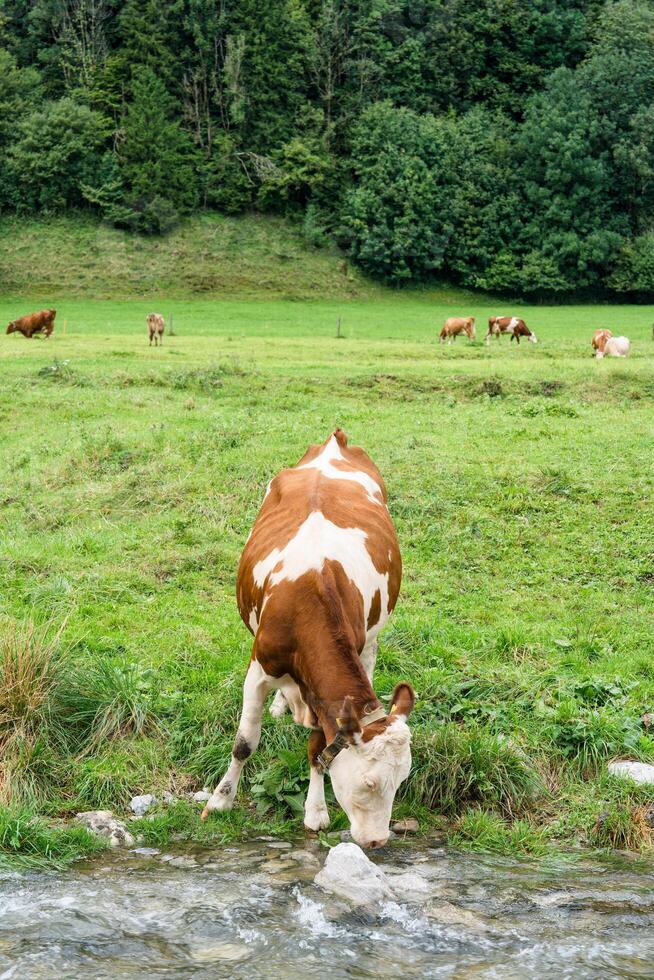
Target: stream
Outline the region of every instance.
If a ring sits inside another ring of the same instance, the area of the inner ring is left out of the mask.
[[[184,978],[198,976],[275,980],[279,978],[593,978],[654,976],[654,867],[622,856],[603,862],[588,858],[530,861],[460,853],[430,843],[396,843],[370,856],[386,874],[397,898],[370,908],[354,906],[312,883],[327,853],[316,841],[283,842],[263,839],[210,851],[161,852],[146,848],[118,852],[63,872],[0,871],[0,980],[54,978]]]

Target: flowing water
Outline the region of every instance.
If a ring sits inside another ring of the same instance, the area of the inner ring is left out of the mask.
[[[625,859],[602,863],[589,860],[536,862],[463,854],[428,845],[397,844],[374,854],[373,859],[386,873],[398,899],[372,908],[355,908],[312,883],[326,853],[317,844],[258,841],[208,852],[153,853],[145,849],[118,854],[63,872],[0,872],[0,977],[24,980],[141,977],[151,980],[200,976],[274,980],[278,978],[593,978],[654,976],[654,869]]]

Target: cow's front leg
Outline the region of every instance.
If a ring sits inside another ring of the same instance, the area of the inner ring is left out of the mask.
[[[217,810],[223,811],[231,809],[236,795],[241,774],[245,762],[258,746],[261,733],[261,725],[264,702],[271,689],[270,679],[256,660],[251,660],[244,683],[242,712],[232,751],[232,760],[228,770],[208,801],[202,814],[202,820],[206,819],[210,812]]]
[[[360,655],[361,662],[372,685],[378,650],[378,640],[375,638],[367,641]]]
[[[316,768],[316,758],[325,747],[326,741],[323,730],[313,730],[309,736],[308,747],[308,754],[310,766],[310,782],[305,804],[304,825],[306,829],[316,832],[329,826],[329,815],[325,801],[324,786],[324,774]]]

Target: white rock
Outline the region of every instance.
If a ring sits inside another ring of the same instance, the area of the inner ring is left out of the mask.
[[[209,792],[205,790],[201,790],[193,794],[193,800],[199,803],[203,803],[209,800],[210,796]]]
[[[188,868],[197,867],[197,861],[193,857],[187,856],[178,856],[170,859],[168,863],[171,866],[181,868]]]
[[[319,867],[320,863],[316,855],[309,851],[304,849],[297,849],[286,852],[283,857],[301,864],[310,865],[314,867]]]
[[[433,889],[429,882],[424,878],[412,872],[408,872],[400,874],[393,875],[390,882],[393,891],[399,900],[409,902],[417,902],[431,896]]]
[[[135,842],[134,838],[127,830],[123,823],[114,818],[111,811],[87,811],[78,813],[76,819],[89,831],[108,840],[111,847],[124,846],[133,846]]]
[[[238,962],[247,959],[251,954],[245,946],[240,946],[236,944],[227,942],[218,942],[211,945],[199,946],[195,948],[191,948],[190,953],[192,959],[199,963],[208,963],[220,961],[225,962]]]
[[[366,905],[376,903],[384,899],[392,899],[394,895],[387,879],[383,872],[368,859],[361,848],[353,843],[340,843],[329,851],[324,867],[316,876],[314,880],[321,888],[343,897],[356,904]]]
[[[130,808],[137,817],[142,817],[150,807],[157,803],[157,798],[152,794],[143,794],[145,795],[134,796],[130,802]]]
[[[654,765],[647,764],[634,761],[624,760],[618,760],[608,764],[608,770],[611,775],[631,779],[637,783],[646,784],[654,784]]]

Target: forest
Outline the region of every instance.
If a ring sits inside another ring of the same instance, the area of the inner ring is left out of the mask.
[[[152,235],[165,234],[186,215],[206,208],[231,215],[254,211],[287,216],[298,222],[310,246],[336,242],[367,275],[396,285],[440,279],[460,286],[549,301],[581,296],[645,299],[654,295],[654,7],[641,0],[181,0],[0,0],[0,208],[18,214],[51,214],[86,208],[114,226]]]

